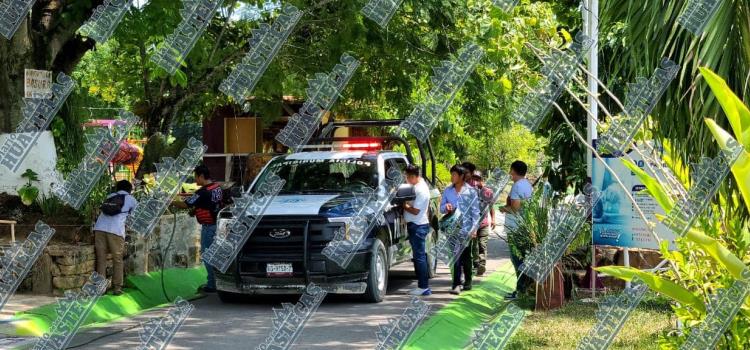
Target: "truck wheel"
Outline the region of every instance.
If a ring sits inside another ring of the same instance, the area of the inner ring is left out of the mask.
[[[235,293],[223,291],[217,291],[217,294],[220,300],[224,303],[237,303],[243,300],[244,295],[242,294]]]
[[[435,246],[437,234],[433,232],[427,237],[426,248],[429,278],[434,278],[437,274],[437,266],[438,262],[437,257],[432,252],[433,247]]]
[[[367,302],[376,303],[381,302],[386,294],[388,278],[388,264],[386,252],[384,245],[379,239],[375,239],[373,245],[370,263],[369,264],[366,290],[364,294],[364,298]]]

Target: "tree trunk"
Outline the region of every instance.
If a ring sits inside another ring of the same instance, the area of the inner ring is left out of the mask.
[[[30,13],[22,22],[19,28],[10,41],[0,37],[0,71],[0,132],[5,133],[13,132],[22,118],[21,110],[23,105],[24,89],[24,69],[52,70],[54,79],[60,71],[69,75],[84,54],[94,46],[94,40],[85,40],[74,32],[91,16],[95,7],[101,4],[103,0],[93,0],[88,7],[84,2],[69,0],[37,0]],[[66,18],[62,18],[62,11],[66,11]]]

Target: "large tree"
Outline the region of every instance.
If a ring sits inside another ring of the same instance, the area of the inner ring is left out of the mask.
[[[94,46],[93,41],[86,41],[75,32],[92,13],[94,8],[103,2],[99,0],[79,0],[75,1],[57,0],[37,0],[30,13],[22,22],[18,30],[10,41],[0,37],[0,73],[0,132],[13,132],[21,117],[21,109],[24,93],[24,69],[52,70],[54,75],[60,72],[70,74],[83,55]]]

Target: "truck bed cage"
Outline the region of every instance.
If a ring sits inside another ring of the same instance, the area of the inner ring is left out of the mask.
[[[332,137],[335,133],[335,129],[342,128],[368,129],[382,127],[396,127],[400,125],[403,119],[389,119],[387,120],[364,120],[334,121],[328,122],[322,129],[319,137],[311,139],[303,149],[321,149],[316,144],[345,141],[361,138],[363,136],[339,137]],[[421,163],[420,165],[423,176],[429,180],[432,184],[436,184],[436,165],[433,150],[429,139],[425,142],[421,142],[417,138],[411,137],[419,150]],[[394,141],[401,144],[405,147],[407,159],[414,165],[414,160],[410,143],[403,137],[391,134],[382,136],[376,135],[371,135],[371,137],[377,137],[381,138],[385,141]],[[427,177],[427,168],[428,158],[430,165],[430,178]]]

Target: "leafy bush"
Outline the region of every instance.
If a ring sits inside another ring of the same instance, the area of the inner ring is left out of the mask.
[[[506,229],[507,239],[509,247],[513,253],[523,259],[537,246],[541,244],[549,231],[549,211],[562,201],[561,199],[552,197],[545,198],[541,189],[535,191],[532,197],[521,204],[523,209],[516,219],[516,227]],[[562,258],[563,264],[569,268],[578,268],[584,266],[587,262],[585,258],[589,252],[585,249],[590,243],[590,224],[586,223],[581,228],[567,249]],[[582,249],[584,250],[582,257],[580,254]]]
[[[99,208],[106,197],[113,189],[113,181],[111,177],[104,175],[92,190],[88,198],[81,208],[80,213],[83,218],[84,223],[92,226],[99,214]]]
[[[37,205],[44,216],[50,218],[54,217],[58,217],[62,212],[65,206],[65,203],[57,197],[53,195],[48,196],[42,195],[35,200],[35,204]]]
[[[721,289],[728,288],[747,268],[745,261],[750,260],[750,228],[747,222],[732,212],[731,208],[741,206],[742,198],[720,196],[699,218],[693,228],[684,237],[676,239],[677,251],[668,251],[666,241],[662,246],[662,256],[670,261],[672,267],[661,273],[652,273],[624,267],[603,267],[598,270],[625,280],[630,280],[636,276],[641,278],[651,289],[672,299],[674,313],[685,327],[679,332],[671,332],[660,338],[660,348],[665,349],[677,349],[687,338],[693,328],[699,326],[706,316],[711,297]],[[750,111],[728,87],[722,79],[707,69],[701,69],[701,73],[708,83],[725,112],[739,143],[746,149],[731,169],[746,205],[750,210],[750,156],[747,151],[750,147]],[[730,324],[718,343],[719,349],[750,349],[750,304],[745,300],[743,307]],[[661,184],[655,181],[633,164],[625,162],[646,185],[650,193],[667,213],[675,207],[674,201]],[[727,142],[733,137],[711,120],[705,121],[722,149],[726,149]],[[680,168],[679,163],[668,164],[673,168]]]

